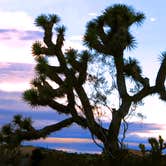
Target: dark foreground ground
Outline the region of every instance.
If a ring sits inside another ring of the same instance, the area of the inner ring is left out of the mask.
[[[21,147],[18,154],[15,150],[12,154],[9,153],[13,152],[10,150],[6,153],[4,155],[4,151],[0,150],[1,154],[0,155],[0,166],[53,166],[145,166],[166,166],[166,156],[163,156],[159,159],[153,159],[152,157],[148,156],[142,156],[141,152],[137,151],[128,151],[126,150],[116,156],[110,157],[97,154],[85,154],[69,153],[61,151],[51,150],[41,148],[27,147]]]

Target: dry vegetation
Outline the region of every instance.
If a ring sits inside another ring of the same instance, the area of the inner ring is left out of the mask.
[[[101,154],[87,154],[69,153],[61,151],[46,149],[42,148],[38,148],[30,146],[23,146],[25,147],[20,147],[20,152],[17,157],[13,158],[13,161],[7,162],[2,165],[2,161],[0,166],[13,165],[14,166],[18,165],[19,166],[49,166],[112,166],[141,166],[145,165],[148,166],[165,166],[166,164],[166,156],[164,155],[163,154],[159,160],[153,159],[150,155],[144,156],[142,155],[141,151],[133,150],[125,150],[120,153],[112,158],[109,156],[105,156]]]

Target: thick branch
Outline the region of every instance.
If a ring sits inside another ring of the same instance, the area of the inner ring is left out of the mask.
[[[64,40],[64,34],[60,34],[60,32],[57,36],[56,45],[58,48],[62,48]]]
[[[105,129],[101,126],[97,124],[94,118],[93,111],[92,113],[92,108],[89,102],[89,100],[82,86],[76,86],[75,88],[78,95],[83,106],[85,117],[86,115],[87,126],[91,132],[93,134],[99,139],[103,141],[105,141],[106,133],[107,135],[107,130]]]
[[[87,120],[84,118],[80,116],[76,116],[78,117],[74,117],[74,119],[75,123],[76,123],[80,126],[84,128],[87,128],[88,127]]]
[[[157,86],[153,86],[151,87],[145,88],[140,91],[136,94],[131,97],[131,99],[133,102],[137,102],[141,100],[145,97],[152,94],[159,92],[158,91],[156,87]]]
[[[55,56],[55,52],[54,49],[47,48],[45,47],[41,47],[41,51],[40,49],[41,53],[41,54],[49,56]]]
[[[61,78],[59,77],[57,73],[52,70],[48,69],[48,72],[46,73],[49,78],[53,81],[59,85],[63,84],[63,82]]]
[[[54,24],[52,22],[48,22],[47,26],[45,27],[44,28],[44,41],[48,48],[49,47],[50,48],[55,47],[55,45],[52,41],[52,34],[53,36],[52,29]]]
[[[81,85],[85,82],[87,74],[87,61],[86,63],[82,63],[80,67],[79,75],[78,80],[79,84]]]
[[[53,100],[52,100],[50,101],[49,101],[47,105],[53,109],[59,112],[60,113],[70,114],[71,113],[68,107],[69,106],[66,106],[57,102]]]
[[[159,69],[156,80],[156,85],[151,87],[145,88],[142,89],[142,90],[132,97],[132,100],[135,102],[137,102],[141,100],[145,97],[151,94],[158,93],[162,96],[160,97],[165,100],[166,93],[165,89],[165,85],[164,85],[166,77],[166,58],[164,59],[163,60]]]
[[[117,79],[117,83],[119,94],[122,99],[124,98],[125,99],[128,95],[126,87],[125,79],[123,71],[124,67],[124,65],[123,56],[121,55],[115,55],[114,57],[117,73],[116,75]]]
[[[67,119],[66,119],[60,122],[59,123],[44,127],[43,129],[30,131],[28,132],[20,132],[18,133],[19,137],[19,138],[21,141],[24,140],[29,140],[38,139],[44,137],[45,137],[51,133],[57,131],[61,130],[62,128],[70,126],[74,121],[74,118],[69,118]]]
[[[138,81],[142,84],[144,88],[148,88],[149,86],[149,80],[146,76],[145,78],[143,77],[139,74],[140,75],[138,75],[134,77],[133,78]]]
[[[80,69],[80,63],[74,59],[72,60],[71,60],[68,62],[72,65],[73,69],[77,70],[78,72]]]
[[[98,34],[100,37],[103,43],[106,44],[108,42],[107,37],[107,36],[104,31],[103,26],[104,28],[104,21],[101,19],[98,20],[98,24],[97,28]]]
[[[67,91],[68,106],[68,107],[70,110],[72,116],[76,118],[77,116],[78,118],[77,110],[76,112],[75,105],[75,98],[73,90],[72,86],[71,89],[70,87]]]
[[[165,90],[164,85],[166,78],[166,58],[164,59],[163,60],[159,69],[156,80],[156,86],[157,88],[163,90],[164,88]]]
[[[88,125],[90,126],[94,126],[95,121],[91,106],[89,102],[89,100],[86,93],[85,92],[83,88],[84,87],[77,85],[79,86],[75,86],[76,91],[79,97],[83,107],[85,114],[85,115],[87,119]]]

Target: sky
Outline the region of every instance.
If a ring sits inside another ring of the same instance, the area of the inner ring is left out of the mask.
[[[34,70],[35,63],[31,53],[31,48],[33,41],[42,40],[43,30],[34,26],[34,19],[41,14],[57,14],[61,19],[61,24],[64,24],[67,29],[65,37],[66,38],[65,47],[66,48],[72,47],[81,50],[85,48],[82,43],[82,39],[87,22],[99,15],[104,11],[104,9],[116,3],[122,3],[131,6],[137,11],[141,11],[145,14],[146,19],[141,27],[133,26],[131,30],[137,41],[137,46],[134,50],[125,52],[125,54],[135,57],[139,60],[142,67],[144,76],[149,77],[151,85],[153,85],[160,64],[159,59],[161,52],[166,51],[166,40],[165,36],[166,24],[165,10],[166,2],[165,0],[153,0],[149,1],[145,0],[66,0],[42,0],[38,1],[30,0],[26,1],[18,0],[0,0],[0,83],[0,125],[7,123],[12,119],[12,116],[19,113],[33,118],[34,124],[37,128],[41,128],[46,124],[52,124],[57,122],[64,118],[49,108],[32,108],[22,100],[22,92],[30,87],[29,81],[34,77]],[[142,120],[136,117],[132,118],[127,135],[126,141],[128,141],[128,145],[136,148],[137,142],[146,142],[147,137],[155,136],[156,138],[160,133],[166,140],[166,103],[159,100],[156,95],[145,98],[144,105],[137,108],[137,112],[143,113],[146,118]],[[26,144],[43,145],[47,147],[70,151],[87,152],[91,153],[100,151],[101,150],[92,143],[89,132],[82,129],[74,125],[70,128],[64,129],[58,133],[54,133],[45,140],[41,140],[30,142],[25,142]]]

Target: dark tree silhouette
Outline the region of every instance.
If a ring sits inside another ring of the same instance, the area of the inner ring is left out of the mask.
[[[147,77],[143,77],[141,68],[137,60],[131,57],[127,58],[124,57],[124,50],[129,49],[130,50],[134,48],[136,43],[134,38],[130,32],[130,27],[135,24],[140,26],[145,17],[143,13],[135,12],[132,8],[125,5],[116,4],[106,9],[102,15],[91,21],[87,25],[86,32],[84,38],[85,45],[89,47],[91,51],[83,51],[79,53],[75,50],[71,48],[65,51],[62,50],[65,38],[65,26],[58,26],[59,18],[55,15],[40,15],[35,21],[36,25],[40,27],[44,30],[44,43],[38,41],[33,44],[32,49],[33,55],[37,63],[36,68],[36,78],[31,82],[32,88],[24,92],[23,97],[31,106],[48,106],[61,114],[65,114],[70,117],[56,124],[44,128],[40,130],[36,130],[31,126],[28,131],[23,131],[19,133],[21,139],[35,139],[46,136],[52,132],[56,131],[75,123],[84,128],[89,129],[94,139],[96,138],[102,142],[104,153],[112,154],[120,149],[120,146],[118,137],[122,122],[129,113],[133,106],[136,105],[145,97],[152,94],[159,94],[161,100],[166,101],[165,79],[166,75],[166,53],[163,53],[161,57],[161,64],[156,79],[155,85],[151,86]],[[109,125],[107,128],[102,125],[102,119],[100,122],[96,115],[96,110],[101,117],[103,109],[107,109],[111,113]],[[109,98],[115,90],[117,92],[118,98],[119,107],[112,109]],[[57,63],[51,65],[48,57],[52,57],[56,59]],[[53,41],[53,29],[56,24],[56,41]],[[134,88],[131,89],[131,84],[126,84],[129,77],[133,82]],[[96,65],[99,65],[103,72],[95,72]],[[104,72],[105,68],[111,76],[109,80]],[[94,66],[93,70],[89,67]]]

